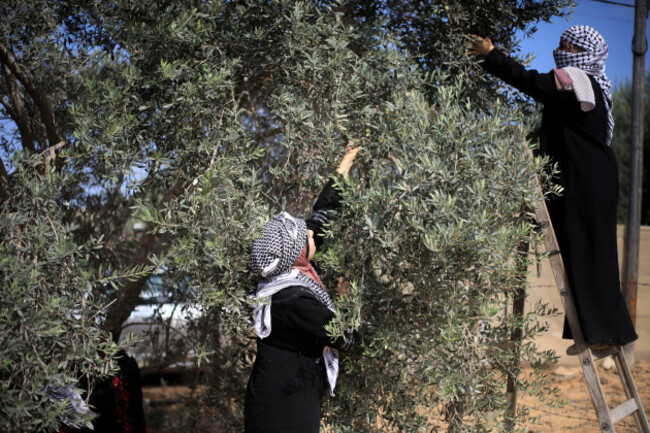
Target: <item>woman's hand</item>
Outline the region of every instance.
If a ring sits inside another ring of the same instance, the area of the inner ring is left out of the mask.
[[[471,45],[470,43],[470,50],[466,53],[469,55],[478,55],[484,57],[488,55],[495,47],[489,37],[483,38],[473,34]]]
[[[354,160],[357,154],[361,149],[361,148],[354,140],[350,140],[347,145],[346,152],[341,161],[339,166],[336,171],[337,173],[345,175],[348,174],[352,166]]]

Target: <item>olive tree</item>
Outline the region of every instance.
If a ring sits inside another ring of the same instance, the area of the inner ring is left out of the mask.
[[[338,398],[328,400],[325,423],[334,431],[488,430],[513,421],[505,418],[504,377],[518,372],[521,359],[541,368],[553,356],[539,351],[530,340],[542,328],[546,307],[539,305],[521,321],[508,314],[508,305],[525,280],[520,263],[529,259],[516,248],[538,238],[521,212],[535,203],[534,177],[543,163],[526,158],[527,132],[521,110],[487,102],[475,62],[459,54],[466,37],[451,24],[449,10],[470,33],[476,7],[459,1],[443,5],[418,35],[446,34],[448,43],[417,52],[404,29],[415,14],[412,3],[397,15],[397,6],[372,2],[219,1],[14,1],[4,6],[1,45],[3,111],[5,115],[0,192],[3,237],[2,271],[4,336],[17,344],[27,345],[25,330],[56,344],[29,344],[35,357],[21,359],[2,351],[0,375],[6,411],[21,411],[27,400],[49,424],[36,422],[30,429],[40,430],[56,425],[56,412],[45,398],[47,382],[74,383],[80,377],[107,373],[124,325],[152,274],[179,288],[204,310],[196,328],[197,360],[211,391],[203,393],[185,427],[240,431],[241,401],[252,354],[249,295],[255,284],[247,263],[250,243],[266,219],[281,210],[304,216],[351,138],[364,147],[350,179],[338,179],[345,201],[331,228],[327,247],[317,259],[328,287],[339,293],[337,318],[330,328],[334,336],[351,327],[361,335],[355,350],[344,358]],[[46,330],[25,313],[33,303],[3,302],[29,292],[66,302],[60,310],[45,302],[43,321],[66,324]],[[515,29],[557,13],[562,1],[550,2],[515,25],[498,14],[502,40],[513,41]],[[21,364],[35,360],[49,372],[36,381]],[[521,389],[548,394],[541,380],[521,381]],[[523,343],[509,341],[514,328],[523,330]],[[54,329],[74,342],[68,345],[48,333]],[[444,59],[450,51],[450,61],[421,62],[423,55]],[[19,249],[28,244],[40,247],[27,256]],[[19,315],[27,317],[22,328],[12,326]],[[502,7],[486,2],[486,11]],[[9,425],[24,425],[14,416]]]

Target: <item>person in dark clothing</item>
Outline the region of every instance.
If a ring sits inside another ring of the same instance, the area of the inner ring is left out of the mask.
[[[252,268],[261,278],[255,295],[256,305],[254,312],[255,328],[257,335],[257,354],[246,390],[244,412],[246,433],[315,433],[319,431],[323,388],[326,377],[332,396],[338,373],[338,349],[349,350],[353,341],[352,335],[348,334],[333,341],[327,334],[325,327],[335,315],[334,304],[310,261],[323,242],[323,225],[327,222],[328,212],[340,206],[340,196],[331,178],[316,201],[311,217],[305,221],[283,212],[265,224],[261,236],[254,241],[251,253]],[[360,147],[349,146],[337,170],[339,174],[347,175]]]
[[[108,377],[94,384],[89,400],[90,406],[97,416],[92,421],[93,429],[79,426],[75,428],[70,426],[61,428],[60,433],[146,433],[145,419],[143,407],[143,397],[139,367],[135,359],[128,355],[126,351],[122,350],[118,353],[117,362],[119,369],[116,375]]]
[[[613,129],[611,83],[605,74],[605,64],[608,48],[603,36],[590,26],[572,26],[561,35],[559,47],[553,52],[557,68],[547,73],[527,69],[495,47],[489,38],[474,37],[469,53],[484,57],[482,65],[485,70],[525,93],[544,105],[540,138],[539,152],[550,157],[551,162],[557,164],[560,173],[553,180],[565,189],[562,194],[547,199],[547,204],[586,341],[592,349],[604,349],[612,345],[623,345],[638,338],[620,290],[616,232],[616,213],[618,194],[618,172],[614,153],[610,147]],[[564,338],[572,338],[565,319]],[[571,355],[578,354],[574,344],[566,352]]]
[[[122,350],[117,358],[118,372],[114,377],[110,377],[96,384],[90,397],[90,402],[99,416],[93,422],[95,433],[145,433],[146,431],[141,380],[139,367],[135,359]],[[90,433],[91,430],[86,429],[81,432]]]

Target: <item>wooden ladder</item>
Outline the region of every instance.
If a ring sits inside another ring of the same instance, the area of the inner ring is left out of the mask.
[[[568,323],[572,333],[585,378],[596,413],[600,429],[604,433],[615,433],[615,423],[629,415],[634,414],[635,421],[639,432],[650,433],[650,427],[624,353],[623,346],[615,346],[610,349],[599,351],[589,349],[584,339],[575,304],[572,295],[557,241],[549,216],[546,205],[543,200],[535,212],[537,221],[545,236],[545,244],[554,276],[562,301]],[[614,408],[610,408],[607,402],[594,361],[611,355],[613,357],[627,400]]]

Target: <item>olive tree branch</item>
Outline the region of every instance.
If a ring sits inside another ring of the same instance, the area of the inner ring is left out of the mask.
[[[42,121],[45,126],[47,136],[50,144],[59,142],[59,138],[56,129],[56,124],[54,112],[45,96],[41,93],[28,75],[22,71],[20,66],[4,44],[0,43],[0,61],[16,78],[23,86],[27,92],[33,99],[40,112]]]

